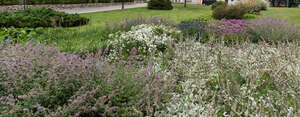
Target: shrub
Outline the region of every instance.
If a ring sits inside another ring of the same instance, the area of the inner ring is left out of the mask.
[[[223,19],[218,22],[214,23],[211,24],[206,26],[205,28],[209,33],[213,33],[219,35],[229,35],[234,34],[241,33],[245,32],[246,28],[248,28],[248,27],[250,23],[245,20],[239,20],[233,19],[229,20]]]
[[[245,43],[241,45],[235,45],[230,47],[219,44],[202,44],[196,41],[190,40],[176,44],[174,49],[175,55],[170,63],[170,67],[177,71],[182,78],[181,87],[181,92],[174,93],[171,101],[166,104],[164,110],[156,113],[156,116],[163,116],[167,117],[178,116],[190,117],[209,116],[215,117],[220,116],[287,116],[295,116],[299,115],[300,109],[300,89],[299,85],[300,81],[299,77],[300,75],[300,47],[292,43],[290,44],[271,45],[264,43],[257,44],[249,43]]]
[[[268,1],[264,0],[254,0],[256,4],[260,7],[261,10],[267,10],[268,6],[270,3]]]
[[[248,14],[248,13],[244,15],[243,18],[244,19],[255,19],[259,17],[258,15],[252,14]]]
[[[173,8],[172,4],[170,0],[150,0],[148,3],[148,8],[150,9],[165,10],[172,10]]]
[[[130,31],[124,32],[118,32],[114,34],[109,35],[113,40],[108,43],[110,43],[111,51],[109,55],[110,60],[117,60],[121,58],[123,55],[126,59],[130,54],[131,50],[134,49],[136,50],[137,57],[142,60],[150,56],[159,56],[163,54],[167,49],[168,48],[168,44],[176,39],[172,38],[178,33],[178,31],[166,26],[162,25],[151,25],[144,24],[132,27]]]
[[[247,31],[250,23],[248,21],[244,20],[238,20],[234,19],[228,20],[225,19],[212,23],[206,26],[205,29],[208,33],[211,38],[212,36],[212,39],[221,39],[221,41],[225,41],[227,45],[228,44],[232,44],[236,42],[241,42],[246,41],[247,35],[248,37]]]
[[[123,30],[127,31],[131,29],[131,27],[143,24],[160,25],[170,26],[174,26],[175,24],[175,23],[163,18],[156,17],[146,18],[142,17],[138,17],[138,18],[129,19],[125,19],[119,23],[111,22],[106,23],[107,27],[111,28],[109,29],[114,29]]]
[[[260,11],[263,10],[267,10],[267,3],[261,0],[249,0],[251,1],[236,2],[235,1],[235,5],[242,7],[246,7],[244,8],[248,9],[248,13],[253,14],[260,14]]]
[[[82,17],[81,17],[77,14],[69,14],[61,12],[58,12],[51,9],[45,8],[38,8],[34,9],[28,9],[20,11],[12,12],[6,12],[0,13],[0,27],[11,27],[20,28],[27,27],[31,28],[42,27],[55,27],[59,26],[66,27],[79,26],[88,23],[89,19]]]
[[[221,19],[242,19],[245,14],[247,13],[247,9],[244,7],[239,6],[235,5],[231,5],[233,6],[223,7],[225,6],[220,6],[214,9],[213,12],[212,16],[216,19],[220,20]]]
[[[204,29],[205,27],[212,18],[210,17],[201,17],[197,19],[192,19],[184,21],[183,21],[177,26],[181,31],[183,35],[183,37],[188,38],[194,37],[194,38],[198,39],[203,40],[206,34]]]
[[[276,18],[261,18],[253,20],[250,26],[249,31],[251,38],[252,42],[258,43],[256,42],[260,41],[275,42],[275,43],[284,42],[299,41],[300,37],[299,32],[299,27],[286,21]]]
[[[133,59],[130,61],[121,61],[117,63],[110,64],[100,53],[94,55],[88,54],[83,58],[70,53],[61,53],[53,46],[48,46],[37,44],[28,43],[25,45],[18,45],[14,46],[10,45],[0,46],[0,116],[47,116],[64,117],[71,116],[78,117],[87,116],[91,117],[108,116],[112,117],[127,116],[150,116],[158,110],[160,106],[168,97],[168,92],[172,87],[176,79],[170,79],[171,75],[157,73],[152,64],[145,66]]]
[[[0,0],[0,5],[10,5],[19,4],[19,0]]]
[[[9,41],[12,44],[23,43],[28,41],[32,39],[32,36],[36,33],[34,29],[22,28],[1,28],[0,31],[0,44],[3,44]]]
[[[218,1],[218,2],[213,3],[211,7],[212,11],[213,10],[218,7],[220,6],[225,7],[229,6],[228,5],[226,2],[222,1]]]

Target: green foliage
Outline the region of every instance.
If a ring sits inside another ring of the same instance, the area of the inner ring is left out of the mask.
[[[202,40],[200,41],[206,40],[207,32],[206,34],[205,28],[209,21],[213,20],[214,19],[210,16],[202,16],[196,19],[191,19],[183,21],[179,24],[176,26],[181,30],[182,36],[185,38],[183,39],[191,37],[196,39]]]
[[[214,9],[213,12],[212,16],[216,19],[220,20],[221,19],[242,19],[245,14],[247,13],[247,9],[244,7],[233,5],[234,6],[230,6],[224,7],[226,6],[220,6]]]
[[[220,6],[227,7],[229,5],[225,2],[223,1],[219,1],[214,3],[213,3],[211,7],[212,11],[213,10],[218,7]]]
[[[26,42],[32,39],[32,36],[36,34],[35,30],[27,28],[1,28],[0,31],[0,45],[1,43],[3,44],[7,42],[8,41],[13,44],[22,43]]]
[[[261,0],[254,0],[255,4],[257,4],[260,8],[260,10],[267,10],[268,8],[268,2]]]
[[[258,15],[252,14],[247,13],[247,14],[244,15],[243,19],[255,19],[259,17]]]
[[[0,5],[8,5],[19,4],[19,0],[0,0]]]
[[[51,9],[45,8],[37,8],[33,9],[28,9],[20,11],[12,12],[4,12],[0,13],[0,27],[14,27],[19,28],[28,27],[32,28],[41,27],[67,27],[78,26],[83,25],[88,23],[89,19],[83,17],[79,17],[81,16],[77,14],[69,14],[62,12],[55,11]]]
[[[170,0],[150,0],[148,3],[148,8],[150,9],[165,10],[172,10],[173,8],[172,4]]]

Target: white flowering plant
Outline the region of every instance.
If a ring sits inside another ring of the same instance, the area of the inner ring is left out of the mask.
[[[140,59],[143,59],[149,56],[159,56],[163,54],[167,49],[169,44],[174,41],[176,40],[176,35],[180,32],[170,27],[162,25],[155,25],[143,24],[136,26],[132,27],[130,31],[124,32],[118,32],[110,35],[109,37],[112,38],[112,41],[109,41],[110,52],[109,56],[108,56],[110,60],[116,60],[124,57],[125,58],[129,57],[132,53],[131,52],[134,48],[136,56]]]
[[[172,100],[165,104],[165,110],[155,113],[159,116],[180,116],[184,117],[217,116],[245,116],[254,117],[277,116],[283,116],[292,117],[300,115],[300,48],[295,44],[289,44],[271,45],[266,43],[254,44],[248,43],[231,46],[226,46],[223,44],[204,44],[194,41],[184,41],[176,44],[174,59],[170,63],[171,69],[175,69],[182,76],[181,91],[173,94]]]

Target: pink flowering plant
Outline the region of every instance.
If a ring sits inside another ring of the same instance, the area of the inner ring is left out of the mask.
[[[205,29],[212,37],[220,38],[223,40],[231,41],[235,39],[240,39],[236,41],[239,41],[244,38],[247,37],[246,31],[248,28],[250,23],[248,21],[244,20],[232,19],[228,20],[226,19],[222,19],[222,20],[214,22],[209,25],[206,26]]]

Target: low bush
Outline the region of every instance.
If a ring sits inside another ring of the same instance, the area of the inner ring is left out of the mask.
[[[228,5],[226,2],[222,1],[218,1],[218,2],[213,3],[211,7],[212,11],[213,10],[218,7],[220,6],[225,7],[229,6]]]
[[[19,0],[0,0],[0,5],[12,5],[19,4]]]
[[[250,1],[246,1],[248,2],[237,2],[236,1],[235,6],[237,6],[247,9],[247,13],[252,14],[260,14],[261,9],[259,4],[254,3],[256,2]]]
[[[249,33],[251,37],[252,42],[256,43],[260,41],[265,41],[273,43],[288,42],[295,41],[299,41],[300,39],[299,27],[298,26],[287,22],[287,21],[276,18],[260,18],[252,21],[251,25],[249,27]]]
[[[168,96],[176,79],[165,73],[163,74],[155,71],[153,64],[146,66],[133,59],[129,61],[120,61],[117,63],[110,63],[102,56],[101,51],[94,55],[88,54],[83,58],[73,54],[60,52],[53,46],[48,46],[37,44],[28,43],[24,45],[0,45],[0,115],[9,117],[26,116],[41,116],[64,117],[70,116],[79,117],[85,116],[92,117],[107,116],[111,117],[130,116],[150,116],[160,109],[162,103],[168,99]]]
[[[248,14],[248,13],[244,15],[243,18],[244,19],[255,19],[259,17],[258,15],[252,14]]]
[[[0,44],[3,44],[8,42],[12,44],[23,43],[25,43],[32,39],[32,36],[36,34],[36,33],[34,29],[22,28],[1,28],[0,31]]]
[[[214,18],[219,20],[222,19],[242,19],[244,15],[248,12],[247,8],[240,6],[236,5],[232,5],[230,6],[226,6],[228,7],[222,6],[220,6],[214,9],[212,15]]]
[[[262,10],[267,10],[268,9],[268,5],[271,4],[266,0],[254,0],[257,5],[260,6],[261,11]]]
[[[242,7],[244,7],[248,9],[248,13],[251,14],[260,14],[260,11],[263,10],[267,10],[268,5],[267,5],[268,3],[262,0],[251,0],[249,1],[235,2],[235,5]]]
[[[43,8],[36,8],[34,9],[29,9],[13,12],[4,12],[0,13],[0,27],[11,27],[20,28],[27,27],[31,28],[44,27],[67,27],[78,26],[83,25],[88,23],[89,19],[82,17],[81,17],[77,14],[69,14],[52,10],[53,9]]]
[[[192,38],[192,37],[197,39],[198,40],[204,40],[205,36],[206,36],[206,32],[204,28],[205,28],[209,21],[213,19],[213,18],[208,16],[206,17],[202,17],[195,19],[191,19],[183,21],[179,24],[177,26],[179,30],[180,28],[183,37],[188,38]]]
[[[111,51],[110,52],[108,58],[111,60],[117,60],[121,58],[122,57],[128,58],[132,49],[136,49],[136,54],[139,59],[142,60],[150,56],[158,56],[163,55],[164,52],[168,49],[169,43],[173,42],[175,40],[174,38],[178,32],[178,31],[166,26],[162,25],[151,25],[143,24],[136,26],[132,27],[130,31],[124,32],[118,32],[114,34],[111,34],[110,37],[113,40],[109,42],[109,43]]]
[[[149,9],[164,10],[172,10],[173,8],[172,4],[170,0],[150,0],[148,3],[148,7]]]
[[[212,36],[212,39],[221,39],[222,43],[223,41],[227,44],[232,44],[236,42],[244,42],[248,35],[247,32],[248,29],[250,24],[248,21],[244,20],[239,20],[233,19],[229,20],[223,19],[224,20],[217,21],[206,26],[205,29],[208,33],[211,38]]]

